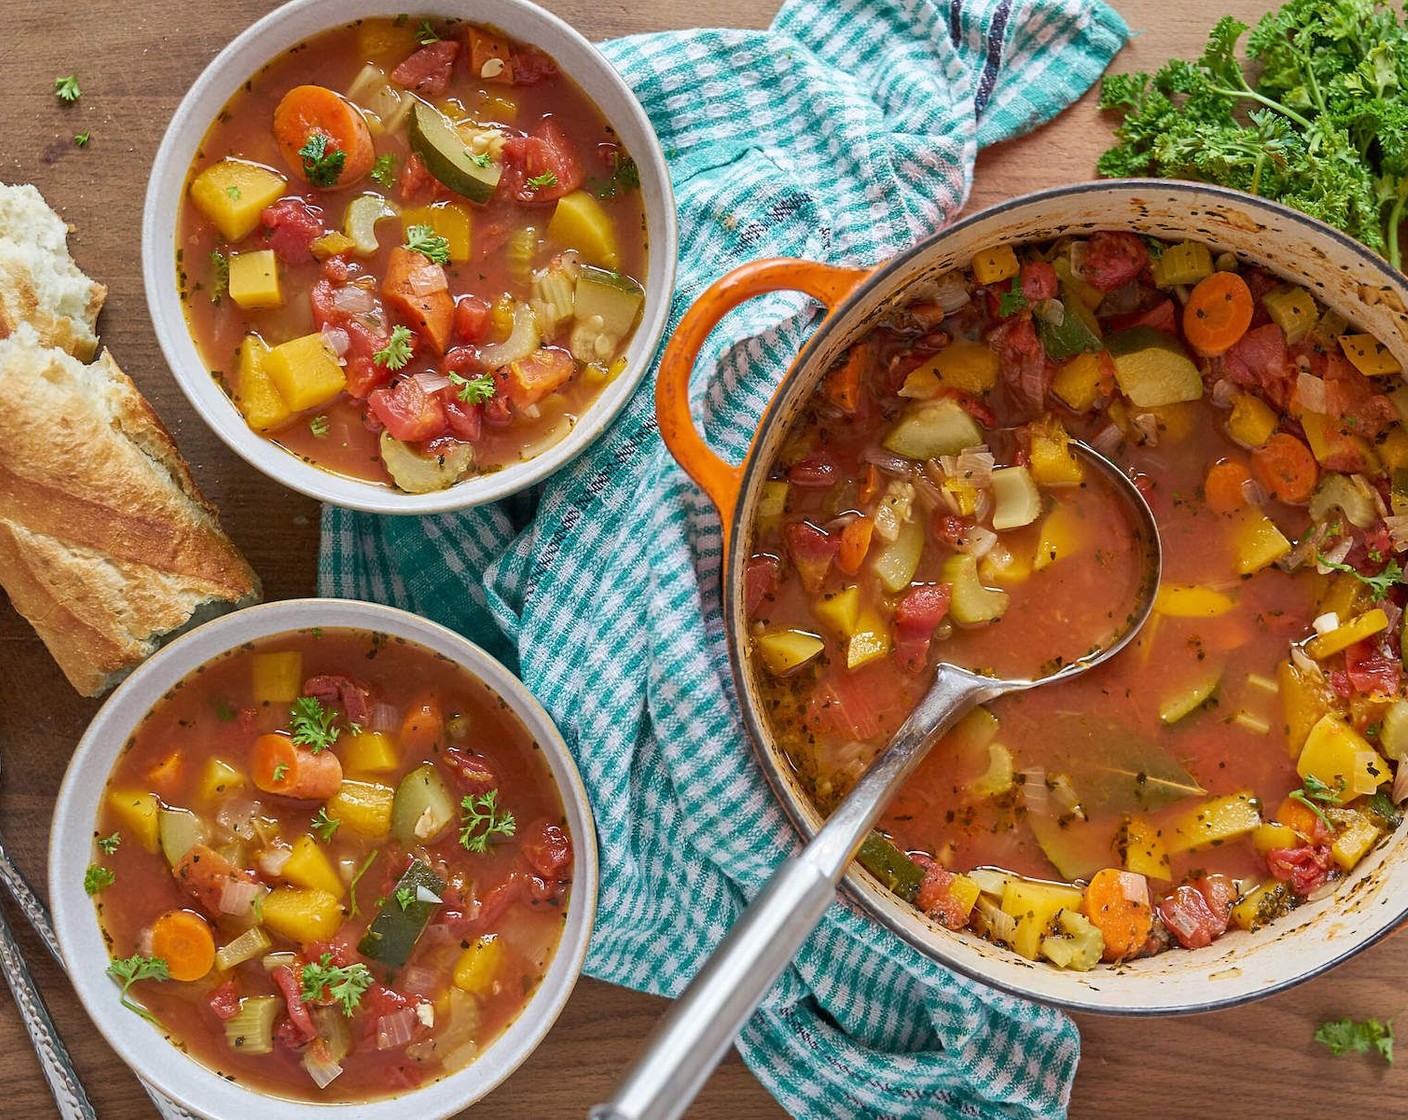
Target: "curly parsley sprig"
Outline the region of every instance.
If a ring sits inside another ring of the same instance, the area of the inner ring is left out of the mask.
[[[318,961],[303,965],[300,970],[301,999],[306,1003],[321,1003],[330,1001],[340,1006],[347,1017],[352,1017],[373,979],[368,967],[360,961],[346,966],[332,965],[332,953],[323,953]]]
[[[121,1004],[150,1022],[160,1025],[155,1016],[128,998],[129,991],[134,984],[144,980],[164,981],[170,978],[166,959],[136,954],[129,958],[113,960],[106,971],[121,987]]]
[[[497,837],[508,839],[516,834],[516,821],[512,813],[501,809],[498,804],[498,789],[493,789],[483,794],[465,796],[461,803],[461,818],[460,843],[466,850],[479,854],[487,853],[492,840]]]

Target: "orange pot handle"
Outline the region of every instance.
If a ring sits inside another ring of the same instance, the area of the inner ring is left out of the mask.
[[[742,481],[743,469],[724,460],[711,449],[694,426],[689,399],[689,380],[699,353],[711,332],[727,313],[748,299],[773,291],[790,290],[805,292],[832,309],[872,274],[870,269],[840,267],[791,258],[767,258],[742,265],[713,282],[685,313],[665,349],[657,375],[656,402],[657,421],[663,440],[675,459],[708,496],[721,515],[726,548]]]

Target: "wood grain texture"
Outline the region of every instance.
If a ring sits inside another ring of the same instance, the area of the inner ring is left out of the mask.
[[[172,430],[200,483],[275,599],[308,594],[314,589],[318,509],[248,468],[205,429],[172,380],[156,345],[143,302],[138,245],[141,204],[150,161],[178,97],[221,46],[274,4],[261,0],[192,5],[186,0],[122,0],[103,8],[45,0],[9,0],[0,7],[8,95],[0,120],[0,180],[34,182],[76,229],[71,244],[78,263],[111,289],[99,331]],[[1402,1076],[1367,1058],[1331,1059],[1310,1040],[1317,1021],[1345,1014],[1397,1017],[1406,1003],[1396,972],[1408,965],[1408,942],[1394,937],[1332,973],[1291,992],[1236,1011],[1150,1023],[1082,1016],[1084,1052],[1070,1111],[1077,1118],[1202,1118],[1231,1110],[1314,1120],[1344,1114],[1339,1102],[1372,1100],[1376,1115],[1408,1116],[1408,1089]],[[5,838],[32,881],[43,882],[50,810],[70,752],[97,705],[77,698],[25,623],[0,599],[0,820]],[[584,979],[551,1037],[516,1075],[465,1116],[508,1120],[579,1117],[610,1088],[665,1005],[658,999]],[[1088,178],[1109,134],[1089,95],[1059,120],[1028,137],[982,154],[972,201],[981,206],[1030,190]],[[103,1120],[136,1120],[153,1114],[135,1081],[102,1041],[33,936],[24,928],[18,935]],[[614,0],[549,0],[548,6],[595,37],[701,25],[765,26],[777,0],[658,0],[646,5]],[[1208,26],[1225,11],[1253,18],[1270,4],[1238,0],[1123,0],[1118,5],[1139,35],[1116,64],[1119,69],[1151,68],[1171,54],[1196,54]],[[56,1115],[12,1003],[0,994],[0,1117],[42,1118]],[[731,1056],[689,1114],[699,1120],[763,1120],[784,1115],[737,1059]],[[53,79],[77,71],[85,94],[77,105],[63,108],[52,95]],[[87,128],[94,138],[86,149],[75,148],[71,137]]]

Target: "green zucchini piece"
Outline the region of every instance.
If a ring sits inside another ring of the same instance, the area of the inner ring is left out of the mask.
[[[1062,305],[1065,310],[1059,325],[1034,316],[1038,335],[1049,357],[1057,361],[1063,361],[1078,354],[1097,350],[1102,347],[1102,332],[1096,316],[1081,299],[1071,285],[1063,284],[1060,289]]]
[[[358,946],[359,952],[371,959],[397,969],[405,964],[439,903],[420,900],[416,895],[421,887],[440,898],[446,889],[445,882],[423,861],[415,859],[386,898]]]
[[[872,831],[862,844],[856,855],[856,860],[881,882],[887,888],[906,901],[913,902],[923,878],[923,871],[909,856],[878,831]]]
[[[200,819],[191,811],[184,809],[161,808],[158,814],[158,829],[161,848],[170,865],[174,868],[191,848],[205,839],[205,829]]]
[[[631,277],[583,264],[579,271],[576,282],[574,307],[576,319],[586,321],[597,315],[602,319],[601,333],[620,340],[634,327],[642,309],[645,295],[643,288]]]
[[[391,819],[391,834],[401,843],[407,846],[432,843],[450,823],[457,819],[457,805],[444,780],[433,763],[427,762],[405,776],[400,783],[394,796]]]
[[[1160,705],[1159,712],[1161,722],[1166,726],[1175,724],[1207,704],[1213,697],[1220,683],[1223,670],[1219,667],[1187,687],[1165,698]]]
[[[1203,394],[1203,382],[1199,370],[1180,343],[1165,333],[1149,327],[1135,327],[1109,335],[1104,344],[1112,356],[1120,389],[1133,404],[1143,409],[1200,399]]]
[[[967,448],[979,446],[985,442],[977,422],[954,400],[946,398],[909,407],[883,440],[883,446],[896,454],[915,460],[933,459],[943,455],[957,454]]]
[[[431,175],[451,190],[477,203],[486,203],[495,192],[501,175],[502,167],[490,160],[485,167],[477,163],[447,117],[429,105],[417,101],[408,119],[408,138],[411,149],[421,157]]]

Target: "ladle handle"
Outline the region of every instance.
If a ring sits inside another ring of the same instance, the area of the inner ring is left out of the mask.
[[[891,794],[933,742],[977,704],[1012,686],[941,664],[927,693],[891,742],[801,853],[783,862],[663,1018],[610,1101],[592,1108],[590,1120],[673,1120],[682,1115],[712,1073],[736,1035],[811,932],[834,897],[838,882]]]

